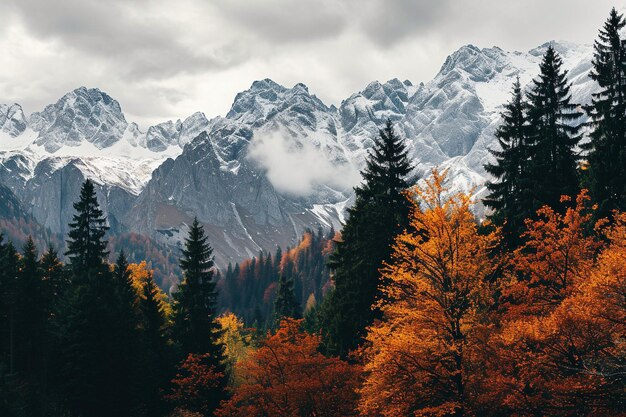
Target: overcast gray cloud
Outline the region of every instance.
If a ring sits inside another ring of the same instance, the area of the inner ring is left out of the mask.
[[[626,1],[584,0],[469,0],[179,0],[175,2],[151,0],[0,0],[0,102],[20,102],[28,113],[39,110],[68,91],[81,85],[101,88],[119,101],[128,118],[145,127],[152,123],[186,116],[195,111],[204,111],[209,117],[226,113],[236,93],[247,88],[255,79],[270,78],[289,86],[302,81],[325,102],[336,104],[374,79],[383,81],[395,77],[415,82],[426,81],[434,76],[447,55],[469,42],[482,47],[497,45],[505,49],[527,50],[554,38],[591,44],[612,6],[623,9]]]
[[[238,25],[238,29],[250,31],[271,42],[286,43],[291,43],[316,40],[335,36],[346,29],[350,15],[344,4],[336,0],[302,0],[298,1],[288,0],[267,0],[261,1],[239,0],[212,0],[212,2],[226,19]]]

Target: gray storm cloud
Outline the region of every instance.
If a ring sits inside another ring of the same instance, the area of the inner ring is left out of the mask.
[[[0,0],[0,55],[3,61],[0,76],[0,103],[18,102],[29,112],[38,111],[72,89],[82,85],[100,88],[118,100],[125,111],[144,127],[169,119],[177,120],[199,110],[210,116],[226,113],[234,96],[258,79],[270,78],[286,86],[303,82],[326,103],[335,105],[376,79],[406,78],[416,83],[431,80],[447,56],[463,45],[471,43],[481,47],[499,46],[507,50],[528,50],[550,40],[559,39],[580,43],[592,43],[613,5],[623,10],[626,0],[523,0],[517,1],[485,0],[460,1],[438,0],[181,0],[175,3],[153,0]]]
[[[282,129],[281,129],[254,136],[248,151],[248,158],[263,168],[266,172],[268,178],[277,191],[293,195],[305,197],[318,187],[327,186],[334,189],[342,191],[348,190],[359,182],[361,177],[357,169],[348,163],[333,163],[327,154],[310,143],[297,141]]]

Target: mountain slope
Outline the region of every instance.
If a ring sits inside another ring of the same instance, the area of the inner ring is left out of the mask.
[[[110,219],[113,232],[129,231],[142,233],[168,245],[177,245],[194,215],[205,224],[214,246],[219,264],[248,257],[262,250],[295,243],[305,229],[319,226],[339,228],[372,140],[386,118],[393,120],[398,133],[406,138],[415,167],[414,178],[423,177],[433,166],[447,168],[453,188],[473,191],[480,196],[486,176],[483,166],[490,158],[488,148],[495,146],[494,131],[499,122],[499,108],[509,97],[510,88],[516,76],[527,86],[538,72],[539,63],[548,43],[526,52],[509,52],[496,47],[483,49],[469,44],[450,54],[433,80],[416,85],[395,79],[382,83],[374,81],[336,106],[327,106],[301,83],[289,89],[269,79],[255,81],[248,90],[238,93],[228,114],[208,120],[201,112],[182,120],[159,123],[143,132],[133,123],[127,121],[118,102],[98,89],[77,88],[43,110],[25,118],[20,105],[0,106],[0,182],[8,186],[39,222],[55,232],[64,233],[81,181],[88,176],[98,183],[98,195]],[[552,42],[570,71],[574,101],[587,104],[596,85],[588,76],[593,48],[564,42]]]

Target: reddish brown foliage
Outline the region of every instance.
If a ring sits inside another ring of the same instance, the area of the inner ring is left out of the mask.
[[[550,414],[558,416],[581,415],[619,415],[624,410],[626,395],[624,375],[626,359],[626,313],[626,238],[626,216],[618,215],[614,226],[606,232],[607,246],[598,239],[585,233],[590,227],[591,215],[585,211],[586,192],[578,196],[577,205],[562,216],[547,208],[540,209],[541,220],[528,223],[528,243],[515,253],[515,260],[518,274],[504,284],[503,292],[508,298],[500,327],[493,335],[487,345],[493,349],[486,362],[488,370],[481,397],[484,404],[495,404],[510,415],[529,416]]]
[[[320,341],[318,336],[303,333],[300,329],[301,321],[288,320],[281,323],[279,330],[273,335],[269,335],[260,348],[236,367],[242,384],[233,391],[233,396],[216,414],[223,417],[299,416],[322,417],[346,416],[355,415],[357,396],[355,392],[359,378],[359,368],[335,358],[327,358],[317,351]]]
[[[209,359],[210,355],[200,355],[190,354],[185,361],[181,363],[179,370],[175,378],[171,381],[172,385],[171,392],[165,396],[168,401],[182,409],[188,410],[205,414],[210,410],[215,408],[216,391],[220,389],[220,384],[224,374],[215,371],[213,367],[206,365],[205,361]]]

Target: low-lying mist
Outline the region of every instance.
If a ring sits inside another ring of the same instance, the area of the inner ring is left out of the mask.
[[[300,141],[293,137],[285,129],[278,129],[254,137],[249,148],[248,158],[266,170],[268,178],[277,191],[303,197],[309,196],[318,186],[326,186],[341,191],[349,190],[359,182],[361,178],[358,169],[348,162],[334,163],[329,155],[311,143]]]

